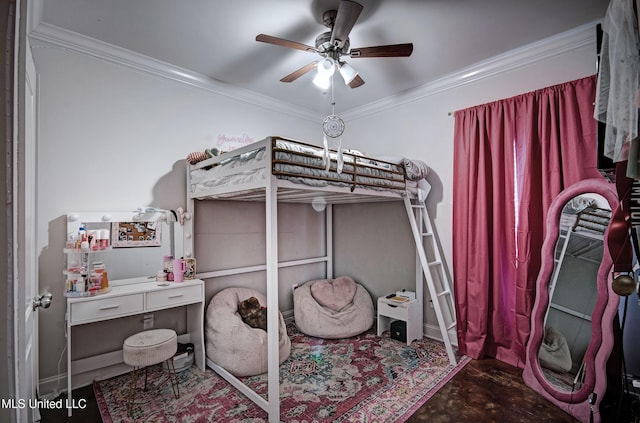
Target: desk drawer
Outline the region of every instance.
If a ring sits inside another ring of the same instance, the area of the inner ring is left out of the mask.
[[[380,301],[378,303],[378,314],[380,315],[389,317],[406,321],[408,318],[408,307],[398,305],[398,306],[393,305]]]
[[[94,321],[106,320],[117,317],[139,313],[143,311],[143,294],[130,295],[71,303],[70,306],[71,324]]]
[[[202,297],[201,286],[187,286],[185,287],[171,288],[147,293],[147,298],[146,309],[167,308],[176,305],[188,304],[203,301]]]

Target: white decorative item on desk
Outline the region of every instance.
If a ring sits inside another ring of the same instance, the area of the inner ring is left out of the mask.
[[[106,293],[110,291],[108,284],[107,273],[102,262],[92,260],[91,256],[99,252],[88,249],[66,248],[63,250],[65,257],[65,261],[63,273],[65,276],[65,284],[63,294],[66,297],[88,297]],[[90,262],[93,262],[94,269],[90,269]],[[100,282],[97,284],[97,276],[100,276]],[[73,242],[68,245],[75,245]],[[84,245],[88,241],[83,241]]]

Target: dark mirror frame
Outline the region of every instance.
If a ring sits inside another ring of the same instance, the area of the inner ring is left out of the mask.
[[[526,359],[523,377],[525,383],[556,405],[582,422],[599,421],[599,404],[605,393],[607,380],[606,363],[611,353],[614,341],[612,329],[620,298],[612,291],[611,282],[612,260],[608,249],[607,230],[604,236],[604,252],[602,261],[599,267],[597,285],[598,295],[592,316],[592,329],[591,340],[584,356],[586,371],[584,384],[579,390],[572,392],[564,392],[558,389],[545,378],[538,360],[538,353],[544,337],[544,321],[549,305],[549,294],[548,287],[554,271],[554,255],[559,235],[561,214],[565,205],[574,197],[589,193],[599,194],[608,202],[612,212],[617,208],[618,199],[614,184],[608,182],[603,178],[594,178],[579,182],[562,191],[553,201],[549,210],[546,222],[546,234],[541,253],[541,267],[536,284],[536,296],[531,317],[531,331],[526,348]]]

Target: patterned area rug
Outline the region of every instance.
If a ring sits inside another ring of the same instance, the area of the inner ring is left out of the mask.
[[[292,323],[287,329],[292,341],[292,354],[280,367],[281,421],[294,423],[317,422],[401,422],[406,420],[470,360],[466,357],[459,357],[459,365],[450,366],[443,344],[429,339],[414,341],[410,346],[389,338],[388,331],[379,338],[372,330],[353,338],[337,340],[325,340],[302,335]],[[180,385],[180,399],[174,399],[169,381],[159,365],[149,369],[147,391],[137,390],[132,418],[127,417],[126,402],[130,378],[129,374],[94,383],[95,396],[104,422],[227,422],[248,423],[268,421],[268,414],[211,370],[201,371],[194,366],[178,374]],[[266,398],[267,376],[263,375],[243,378],[244,382]]]

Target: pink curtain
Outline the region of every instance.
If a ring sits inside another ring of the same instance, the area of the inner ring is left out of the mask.
[[[540,252],[543,240],[546,214],[552,200],[563,188],[583,179],[601,176],[596,168],[597,128],[593,115],[596,80],[593,76],[503,100],[455,112],[453,239],[453,261],[458,340],[460,352],[474,358],[489,356],[522,368],[525,360],[525,346],[530,330],[530,315],[535,293],[535,283],[540,265]]]

